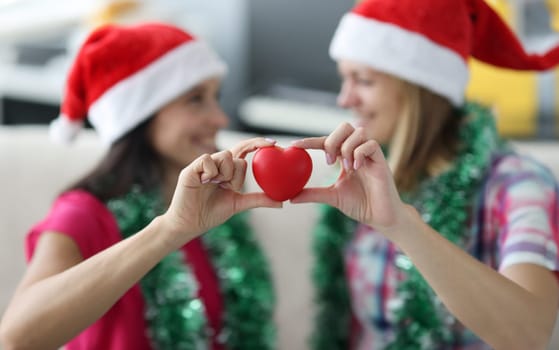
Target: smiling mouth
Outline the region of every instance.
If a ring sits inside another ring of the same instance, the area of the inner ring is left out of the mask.
[[[354,128],[355,127],[356,128],[361,127],[365,127],[366,123],[361,119],[359,119],[357,120],[353,123]]]
[[[205,152],[209,153],[213,153],[217,151],[217,148],[216,143],[214,138],[210,139],[202,140],[199,140],[201,139],[195,140],[195,144],[201,149]]]
[[[371,116],[367,117],[357,117],[353,125],[356,127],[366,127],[375,119],[374,116]]]

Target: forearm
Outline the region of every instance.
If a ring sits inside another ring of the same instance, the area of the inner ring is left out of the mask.
[[[174,248],[165,237],[166,232],[162,232],[160,221],[156,219],[148,226],[137,234],[58,274],[35,283],[18,292],[4,316],[2,327],[3,336],[15,339],[24,339],[26,348],[54,349],[71,339],[98,319],[131,287],[166,255]]]
[[[544,348],[554,325],[556,305],[549,305],[548,299],[531,292],[475,259],[423,223],[418,215],[412,214],[403,232],[399,234],[396,242],[412,261],[449,310],[467,327],[496,349],[535,349]]]

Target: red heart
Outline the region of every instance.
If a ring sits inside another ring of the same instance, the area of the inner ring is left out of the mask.
[[[267,196],[276,201],[284,201],[292,198],[299,194],[306,184],[310,177],[312,170],[312,161],[307,151],[301,148],[291,147],[284,149],[277,146],[272,146],[259,149],[255,154],[252,161],[252,167],[254,176],[258,184]]]

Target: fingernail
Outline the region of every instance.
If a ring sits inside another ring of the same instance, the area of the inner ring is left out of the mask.
[[[270,143],[276,143],[277,141],[273,139],[269,138],[265,138],[265,142],[266,141]]]
[[[211,180],[211,183],[218,184],[219,184],[223,181],[217,180]]]
[[[357,160],[358,159],[354,160],[353,166],[354,170],[358,170],[360,166],[360,165]]]
[[[343,165],[345,169],[346,170],[350,170],[350,164],[349,160],[344,158],[343,161]]]
[[[334,160],[332,156],[328,153],[326,153],[326,160],[328,165],[332,165],[334,162]]]
[[[203,184],[207,184],[210,180],[211,179],[201,179],[201,183]]]

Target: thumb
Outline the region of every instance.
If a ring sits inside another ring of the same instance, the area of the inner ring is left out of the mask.
[[[237,194],[236,200],[236,204],[235,208],[236,212],[240,212],[249,209],[257,208],[261,207],[274,208],[282,208],[284,203],[277,201],[273,200],[268,197],[263,193],[245,193],[243,194]]]
[[[290,201],[293,203],[311,203],[309,202],[318,203],[322,203],[327,204],[335,207],[337,203],[335,193],[331,188],[307,188],[302,191],[295,197]]]

